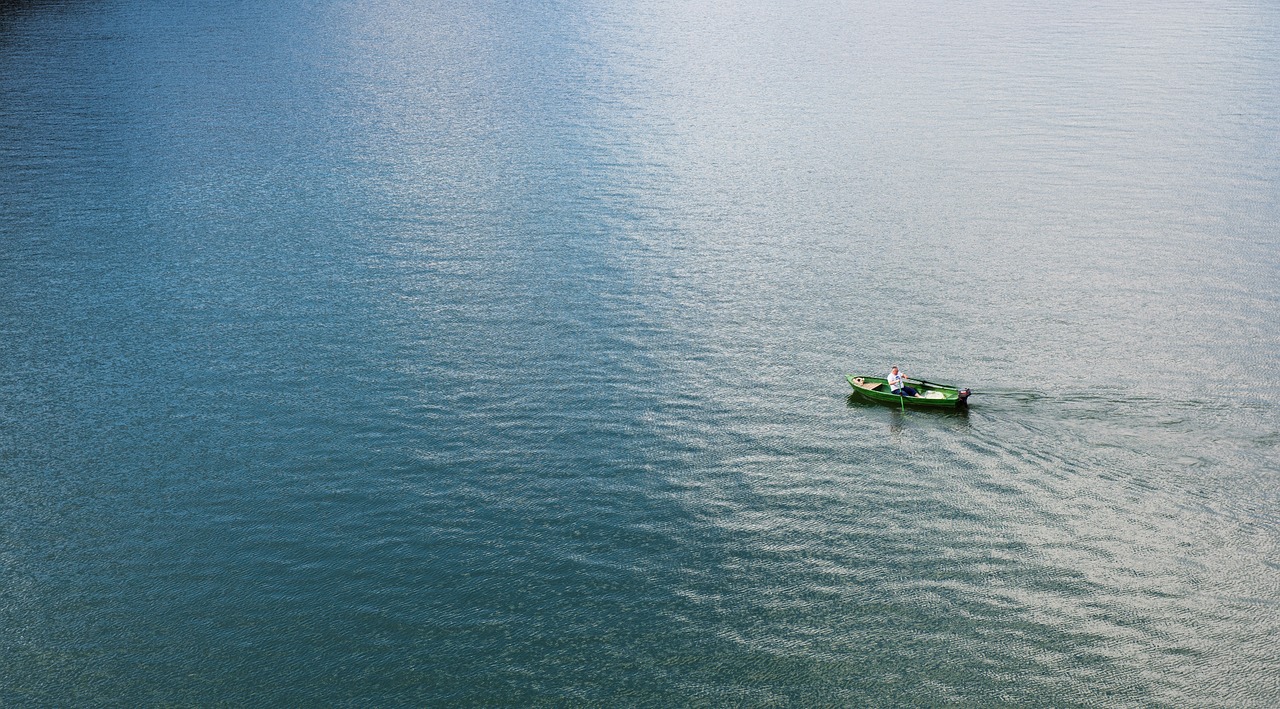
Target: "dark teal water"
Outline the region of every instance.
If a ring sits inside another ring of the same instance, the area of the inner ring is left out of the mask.
[[[369,2],[0,2],[0,706],[1276,706],[1280,689],[1280,8],[1271,2],[851,3]],[[900,412],[847,399],[846,371],[879,374],[895,363],[926,379],[961,382],[977,390],[968,413]]]

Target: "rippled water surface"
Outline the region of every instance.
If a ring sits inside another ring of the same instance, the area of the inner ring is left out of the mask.
[[[160,2],[0,2],[0,703],[4,706],[1052,705],[1276,707],[1280,692],[1280,6],[1263,0],[919,3],[821,2]],[[912,374],[976,389],[968,412],[903,412],[850,399],[845,372],[880,374],[896,362]]]

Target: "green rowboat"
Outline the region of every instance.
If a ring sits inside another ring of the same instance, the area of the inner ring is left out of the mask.
[[[901,396],[890,392],[886,379],[881,377],[846,375],[848,381],[858,395],[870,401],[898,406],[908,406],[932,408],[955,408],[965,406],[971,393],[969,389],[964,389],[911,379],[904,380],[918,392],[917,396]]]

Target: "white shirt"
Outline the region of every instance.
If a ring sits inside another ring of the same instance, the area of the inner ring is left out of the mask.
[[[890,390],[895,391],[902,388],[904,376],[901,372],[893,372],[891,371],[887,378]]]

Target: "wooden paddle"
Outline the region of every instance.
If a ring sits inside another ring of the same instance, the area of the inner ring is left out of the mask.
[[[912,382],[929,386],[958,390],[960,387],[947,384],[941,384],[924,380],[910,378],[906,378],[905,381]]]

